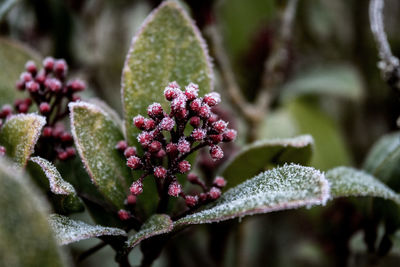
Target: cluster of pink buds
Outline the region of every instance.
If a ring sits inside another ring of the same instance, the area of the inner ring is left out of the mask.
[[[68,103],[79,100],[77,93],[85,90],[86,86],[84,82],[80,80],[72,80],[66,81],[68,70],[68,66],[64,59],[56,59],[48,57],[43,60],[43,65],[40,71],[33,61],[28,61],[25,66],[25,71],[21,74],[19,79],[16,83],[17,90],[29,92],[29,97],[24,99],[17,99],[14,104],[14,109],[16,113],[27,113],[32,105],[35,104],[39,113],[46,118],[46,127],[44,127],[41,139],[48,144],[46,148],[44,144],[39,149],[43,150],[43,154],[50,155],[45,158],[57,158],[61,160],[65,160],[74,156],[75,154],[71,135],[65,131],[63,127],[56,124],[68,115]],[[1,119],[7,117],[13,113],[11,106],[5,104],[0,111]],[[53,147],[53,151],[49,152],[49,146]]]
[[[198,85],[191,83],[182,91],[176,82],[172,82],[165,88],[164,95],[170,103],[169,113],[165,111],[160,103],[153,103],[147,108],[148,119],[140,115],[133,118],[133,124],[141,131],[137,139],[143,150],[143,155],[138,155],[136,148],[129,146],[125,141],[121,141],[115,146],[127,157],[127,166],[134,170],[142,170],[142,175],[131,185],[130,190],[132,196],[137,196],[143,192],[143,179],[151,174],[155,177],[159,191],[161,202],[166,196],[183,197],[188,207],[192,208],[216,199],[221,195],[221,189],[226,183],[222,177],[217,177],[212,185],[208,186],[196,175],[190,172],[192,165],[185,159],[192,153],[199,149],[208,147],[210,155],[213,160],[219,160],[225,155],[218,144],[222,142],[232,142],[236,137],[236,131],[227,127],[228,123],[222,120],[212,112],[212,107],[221,102],[220,95],[214,92],[207,94],[203,97],[198,96]],[[187,179],[190,183],[199,185],[204,192],[196,195],[186,195],[182,190],[182,186],[177,179],[177,174],[187,174]]]

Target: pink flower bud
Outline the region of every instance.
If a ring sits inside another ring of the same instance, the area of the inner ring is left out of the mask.
[[[206,201],[208,197],[206,193],[201,193],[199,196],[199,200],[202,202]]]
[[[54,58],[50,57],[46,57],[43,61],[43,65],[46,70],[47,71],[49,72],[53,70],[54,65],[55,61]]]
[[[168,194],[171,196],[178,197],[182,190],[181,186],[178,182],[174,181],[175,182],[172,182],[169,186]]]
[[[136,148],[131,146],[130,147],[126,147],[126,149],[124,151],[124,155],[127,159],[128,158],[132,156],[135,156],[137,153]]]
[[[139,158],[136,156],[130,156],[127,160],[127,166],[135,170],[135,169],[139,169],[141,166],[142,165],[141,162],[140,158]]]
[[[30,81],[26,83],[26,87],[29,92],[34,93],[38,92],[38,91],[40,87],[38,83],[34,81]]]
[[[25,103],[21,103],[18,107],[18,112],[21,113],[27,113],[27,112],[29,108],[29,106]]]
[[[183,154],[183,153],[187,153],[190,152],[190,143],[183,137],[179,140],[177,148],[179,152]]]
[[[6,153],[6,148],[4,146],[0,146],[0,156],[4,156]]]
[[[16,83],[16,88],[21,91],[23,91],[25,88],[25,82],[21,80],[18,80]]]
[[[145,118],[143,116],[139,115],[138,115],[133,118],[133,122],[134,124],[137,128],[142,130],[144,126],[144,124]]]
[[[193,130],[191,136],[194,140],[199,141],[203,140],[205,138],[206,134],[206,130],[197,128]]]
[[[166,177],[167,171],[164,167],[160,166],[154,168],[154,175],[156,178],[163,179]]]
[[[22,74],[21,72],[20,79],[21,80],[24,82],[28,82],[32,80],[33,78],[32,79],[32,74],[28,72],[23,72]]]
[[[196,183],[199,179],[199,178],[196,174],[192,173],[189,173],[187,176],[187,180],[192,183]]]
[[[177,145],[173,143],[170,143],[166,145],[166,152],[169,154],[174,154],[178,152]]]
[[[25,65],[25,68],[27,72],[32,73],[30,74],[35,75],[37,72],[37,68],[35,63],[33,62],[35,61],[30,61],[32,60],[28,61]]]
[[[136,180],[138,181],[133,182],[130,188],[130,192],[134,195],[136,196],[141,194],[143,191],[143,185],[141,181],[140,180]]]
[[[180,89],[178,88],[174,88],[170,86],[169,86],[165,88],[164,93],[165,98],[169,101],[173,100],[174,99],[181,93],[182,93]]]
[[[220,134],[215,134],[213,135],[209,135],[209,137],[211,141],[213,144],[217,144],[223,141],[223,136]]]
[[[180,88],[179,84],[175,81],[171,82],[170,82],[168,86],[169,87],[175,89],[180,89]]]
[[[199,112],[202,105],[201,99],[198,98],[194,100],[190,103],[190,108],[193,112],[197,113]]]
[[[136,196],[131,194],[130,196],[129,194],[126,201],[128,205],[135,205],[137,200],[137,197]]]
[[[118,142],[115,148],[120,151],[124,151],[128,146],[127,142],[124,140],[122,140]]]
[[[144,147],[146,147],[151,143],[152,139],[152,135],[148,132],[143,131],[143,132],[138,135],[137,139],[140,144]]]
[[[131,217],[130,213],[127,211],[122,209],[118,211],[118,216],[120,220],[125,221],[130,219]]]
[[[153,153],[155,153],[159,151],[162,147],[162,144],[158,141],[152,141],[148,147],[148,150]]]
[[[155,118],[163,115],[163,109],[160,103],[154,103],[150,105],[149,104],[147,111],[147,112],[150,117]]]
[[[185,95],[189,101],[194,100],[198,95],[198,85],[194,84],[195,83],[190,83],[187,87],[186,85]]]
[[[223,141],[226,142],[230,142],[235,140],[237,135],[237,131],[233,129],[230,129],[226,130],[223,134]]]
[[[42,135],[45,137],[51,137],[52,135],[52,129],[53,131],[52,127],[46,126],[48,127],[44,127]]]
[[[57,79],[53,78],[49,78],[45,80],[45,86],[51,90],[51,91],[56,92],[60,91],[60,90],[62,86],[61,82]]]
[[[200,118],[196,116],[195,116],[191,118],[189,122],[191,126],[192,125],[195,129],[196,128],[200,126],[200,122],[201,122]]]
[[[1,118],[5,118],[12,114],[12,108],[11,106],[6,104],[5,106],[4,104],[0,112],[0,116]]]
[[[66,132],[63,132],[60,136],[61,141],[64,142],[71,142],[73,139],[72,135]]]
[[[68,153],[65,151],[61,151],[59,152],[58,152],[57,156],[59,160],[63,161],[67,159],[68,157]]]
[[[210,112],[210,107],[207,105],[205,104],[200,107],[202,108],[200,108],[198,113],[200,117],[204,118],[208,118],[210,116],[211,110]]]
[[[189,207],[193,207],[197,205],[198,201],[198,196],[187,195],[186,197],[185,195],[185,201],[187,206]]]
[[[216,105],[220,103],[221,102],[221,98],[219,93],[213,92],[204,96],[204,100],[203,98],[204,103],[205,103],[211,107]]]
[[[217,121],[219,117],[215,114],[213,113],[211,113],[207,121],[208,121],[208,123],[212,124]]]
[[[44,83],[46,79],[46,75],[44,70],[42,70],[36,75],[35,80],[36,82],[40,84],[44,84]]]
[[[221,191],[220,189],[216,187],[212,187],[209,192],[208,194],[210,198],[210,199],[214,200],[218,199],[221,195]]]
[[[165,131],[171,131],[175,125],[175,121],[171,118],[170,117],[166,117],[162,119],[159,125],[160,125],[160,128]]]
[[[219,160],[219,159],[223,158],[224,154],[221,148],[217,145],[212,145],[210,148],[210,154],[213,160]]]
[[[175,112],[175,117],[178,119],[182,119],[186,118],[186,117],[188,114],[187,110],[184,108]]]
[[[182,93],[180,93],[177,97],[172,100],[171,105],[171,109],[173,112],[177,112],[181,110],[185,109],[186,105],[186,100],[187,102],[186,96]]]
[[[70,158],[76,155],[76,151],[74,147],[67,147],[65,151],[67,152],[69,158]]]
[[[39,109],[40,113],[45,114],[49,112],[50,110],[50,105],[46,102],[42,102],[39,107]]]
[[[179,170],[181,173],[185,173],[189,171],[190,171],[191,167],[190,163],[188,161],[184,160],[180,162],[179,161],[178,168],[179,166]]]
[[[165,150],[164,149],[160,149],[156,154],[155,156],[158,158],[161,158],[165,156],[166,154]]]
[[[213,184],[214,185],[217,187],[221,188],[226,186],[226,181],[223,177],[219,176],[217,176],[214,181]]]
[[[70,81],[68,82],[67,87],[69,89],[74,92],[77,92],[82,91],[86,89],[86,85],[82,80],[76,79],[77,80]]]
[[[214,122],[212,125],[214,129],[215,130],[219,133],[223,133],[226,130],[228,123],[222,120],[217,120],[219,121]]]
[[[144,119],[144,129],[148,131],[152,130],[154,129],[156,125],[154,120],[150,119]]]
[[[54,64],[54,72],[59,76],[65,76],[66,73],[68,68],[66,61],[63,59],[58,59]]]

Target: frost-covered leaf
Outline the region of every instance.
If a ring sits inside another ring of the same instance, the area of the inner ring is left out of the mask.
[[[82,203],[77,194],[73,186],[69,183],[63,180],[60,174],[54,165],[50,162],[40,157],[32,157],[30,160],[38,165],[41,169],[48,180],[50,189],[51,192],[56,195],[60,195],[61,197],[60,201],[62,202],[59,204],[67,210],[72,212],[75,211],[82,211],[83,207]]]
[[[132,236],[130,237],[126,243],[129,248],[132,248],[139,244],[140,242],[153,236],[159,235],[170,232],[171,231],[173,227],[173,223],[171,219],[168,215],[162,214],[156,214],[152,216],[142,225],[142,226],[140,230]]]
[[[0,131],[0,144],[4,146],[7,150],[6,154],[14,160],[20,167],[25,167],[28,160],[31,154],[33,153],[35,145],[41,133],[41,131],[46,122],[45,118],[41,116],[34,114],[18,114],[10,117],[4,124]]]
[[[199,212],[187,216],[177,221],[176,226],[191,224],[198,224],[216,222],[243,216],[297,208],[305,206],[310,207],[314,205],[324,205],[329,197],[329,183],[326,179],[323,173],[313,168],[292,164],[277,168],[261,173],[253,178],[248,180],[229,190],[223,194],[218,200]]]
[[[123,126],[124,128],[122,120],[118,113],[113,109],[105,102],[102,100],[98,98],[91,98],[86,101],[94,105],[99,107],[107,113],[118,125],[122,130]]]
[[[5,104],[13,104],[15,99],[20,98],[24,96],[24,94],[16,89],[15,83],[19,78],[20,73],[24,70],[25,63],[29,60],[35,60],[36,62],[40,62],[40,57],[34,52],[28,48],[16,42],[12,41],[2,38],[0,38],[0,103],[0,107]]]
[[[301,73],[291,81],[290,80],[283,89],[281,97],[285,101],[297,97],[305,95],[316,95],[314,94],[337,96],[344,98],[355,100],[360,99],[363,94],[363,85],[359,74],[354,67],[347,65],[331,65],[333,66],[317,67],[307,70],[303,73]]]
[[[368,155],[365,161],[363,168],[374,176],[378,178],[395,190],[400,190],[400,179],[398,179],[400,175],[400,131],[395,133],[389,134],[382,137],[375,143]]]
[[[379,197],[392,200],[400,205],[400,196],[380,181],[366,172],[358,170],[353,168],[347,167],[337,167],[337,168],[330,170],[326,173],[326,178],[330,181],[331,187],[331,195],[333,198],[340,197],[361,196],[368,197]]]
[[[69,104],[70,110],[71,124],[72,132],[78,152],[93,182],[98,188],[98,190],[118,208],[123,208],[123,204],[126,197],[130,178],[130,172],[127,166],[124,158],[115,147],[117,142],[124,139],[120,129],[117,124],[106,112],[92,104],[81,102]]]
[[[212,90],[212,70],[205,42],[193,22],[176,1],[165,1],[147,17],[138,33],[134,37],[124,66],[122,78],[122,99],[125,112],[124,116],[127,136],[129,142],[135,144],[137,131],[132,124],[132,118],[139,114],[146,114],[146,109],[148,105],[156,101],[162,103],[165,109],[167,106],[163,96],[163,91],[170,81],[177,81],[182,87],[192,82],[198,84],[200,89],[199,95],[202,95]]]
[[[56,214],[51,214],[49,218],[49,222],[53,230],[60,245],[64,245],[82,240],[96,237],[107,236],[126,236],[126,232],[122,229],[110,227],[105,227],[97,225],[90,225],[85,223],[81,221],[73,220],[65,216],[60,215]]]
[[[303,165],[307,164],[312,156],[313,146],[313,140],[310,134],[286,139],[269,139],[257,141],[256,142],[245,147],[226,164],[223,167],[221,173],[224,178],[229,182],[228,186],[232,187],[252,177],[261,171],[265,170],[265,168],[278,165],[282,165],[285,163],[297,163]]]
[[[0,208],[1,212],[0,221],[0,266],[27,267],[33,267],[40,266],[45,267],[64,266],[62,256],[47,220],[48,205],[37,193],[27,177],[18,170],[10,167],[11,163],[0,158]]]

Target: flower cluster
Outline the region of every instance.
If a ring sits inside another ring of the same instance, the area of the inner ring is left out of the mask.
[[[31,106],[35,104],[39,113],[46,118],[46,125],[43,130],[41,138],[38,143],[38,152],[45,155],[49,159],[57,158],[61,160],[65,160],[74,156],[75,152],[72,136],[58,123],[68,115],[68,103],[79,99],[76,93],[83,91],[86,87],[85,83],[78,79],[66,81],[68,70],[68,66],[64,59],[55,59],[51,57],[46,57],[43,62],[43,67],[39,70],[34,61],[28,61],[25,66],[25,71],[21,74],[19,79],[16,83],[17,90],[29,92],[29,97],[24,99],[17,99],[14,104],[14,109],[16,113],[27,113]],[[11,105],[4,105],[0,111],[0,122],[13,113]]]
[[[126,141],[121,141],[115,146],[127,157],[127,166],[134,170],[139,170],[143,173],[130,187],[131,196],[127,197],[132,199],[143,192],[143,178],[154,174],[160,194],[160,202],[168,196],[183,197],[188,207],[193,208],[216,199],[221,195],[221,188],[225,186],[226,182],[222,177],[215,178],[213,184],[209,187],[193,173],[189,173],[192,166],[186,159],[189,155],[198,149],[208,147],[210,155],[213,160],[219,160],[225,155],[218,144],[222,142],[232,142],[236,137],[236,131],[227,127],[228,123],[222,120],[212,112],[212,107],[221,102],[220,95],[214,92],[207,94],[203,97],[198,96],[199,87],[195,84],[191,83],[182,91],[176,82],[172,82],[165,88],[164,95],[170,103],[169,114],[165,111],[160,103],[153,103],[147,108],[148,119],[140,115],[133,118],[133,124],[141,131],[137,139],[143,150],[143,155],[139,155],[136,148],[128,145]],[[203,192],[196,195],[186,195],[182,190],[182,186],[177,179],[177,174],[187,174],[187,179],[190,183],[201,186]]]

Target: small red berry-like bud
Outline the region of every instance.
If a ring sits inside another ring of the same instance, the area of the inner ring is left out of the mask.
[[[190,171],[191,167],[190,163],[188,161],[184,160],[180,162],[179,161],[178,168],[179,166],[179,170],[181,173],[185,173],[189,171]]]
[[[66,132],[62,132],[64,133],[61,133],[60,138],[62,142],[71,142],[73,139],[72,135]]]
[[[205,202],[207,199],[208,198],[206,193],[200,193],[199,198],[199,199],[201,202]]]
[[[173,112],[177,112],[181,110],[185,109],[186,105],[186,101],[187,99],[185,95],[181,92],[177,97],[172,100],[171,105],[171,109]]]
[[[237,135],[237,131],[233,129],[230,129],[226,130],[223,134],[223,141],[226,142],[230,142],[235,140]]]
[[[77,95],[73,95],[71,99],[72,102],[75,102],[81,100],[81,97]]]
[[[6,153],[6,148],[4,146],[0,146],[0,156],[4,156]]]
[[[159,151],[162,147],[162,144],[158,141],[153,141],[153,143],[152,141],[148,147],[148,150],[153,153],[155,153]]]
[[[178,88],[176,88],[169,86],[165,88],[164,93],[165,98],[169,101],[171,101],[177,97],[178,95],[182,93],[180,89]]]
[[[223,133],[226,130],[228,123],[222,120],[217,120],[219,121],[214,122],[212,125],[215,130],[219,133]]]
[[[137,200],[137,197],[136,196],[131,194],[132,195],[128,195],[126,202],[128,205],[135,205]]]
[[[136,156],[130,156],[127,160],[127,166],[133,169],[138,169],[142,166],[140,158]]]
[[[172,182],[169,186],[168,194],[171,196],[178,197],[182,190],[181,186],[178,182],[174,181],[175,182]]]
[[[159,125],[161,129],[167,131],[171,131],[175,125],[175,121],[171,118],[170,117],[166,117],[162,119]]]
[[[134,117],[133,120],[134,125],[139,129],[143,129],[144,125],[145,118],[143,116],[139,115],[138,115]]]
[[[192,173],[189,173],[187,176],[187,180],[192,183],[196,183],[199,179],[199,178],[196,174]]]
[[[14,102],[14,106],[17,107],[22,103],[24,103],[25,100],[23,99],[16,99]]]
[[[68,157],[72,157],[76,155],[76,151],[74,147],[67,147],[65,151],[67,152],[68,156]]]
[[[124,151],[128,146],[127,142],[124,140],[122,140],[118,142],[115,148],[120,151]]]
[[[82,80],[76,79],[77,80],[70,81],[68,82],[67,87],[69,89],[74,92],[77,92],[82,91],[86,89],[86,85]]]
[[[211,124],[215,123],[218,119],[219,118],[216,114],[212,113],[211,112],[210,116],[207,121]]]
[[[28,82],[32,80],[33,78],[32,79],[32,74],[28,72],[23,72],[22,74],[21,72],[20,79],[21,80],[25,82]]]
[[[154,129],[156,125],[154,120],[150,119],[144,119],[144,129],[148,131],[152,130]]]
[[[53,70],[54,65],[55,61],[54,58],[50,57],[46,57],[43,61],[43,65],[46,71],[49,72]]]
[[[221,195],[221,191],[220,189],[216,187],[212,187],[209,192],[208,194],[210,198],[210,199],[214,200],[218,199]]]
[[[44,83],[46,79],[46,75],[44,70],[42,70],[36,75],[35,80],[36,82],[40,84],[44,84]]]
[[[180,88],[179,84],[175,81],[171,82],[170,82],[168,86],[168,87],[176,89],[180,89]]]
[[[21,91],[23,91],[25,88],[25,82],[21,80],[18,80],[16,83],[16,88]]]
[[[4,104],[0,112],[0,116],[1,118],[5,118],[10,115],[12,114],[12,108],[11,106],[6,104],[5,106]]]
[[[21,103],[18,107],[18,112],[21,113],[27,113],[29,108],[29,106],[25,103]]]
[[[54,138],[61,138],[62,135],[64,131],[63,127],[58,125],[59,126],[54,127],[52,131],[52,134]]]
[[[177,111],[176,110],[175,117],[178,119],[184,119],[188,114],[187,110],[185,108]]]
[[[166,145],[166,152],[169,154],[174,154],[178,152],[177,145],[173,143],[170,143]]]
[[[25,98],[23,101],[23,103],[24,103],[28,106],[30,106],[32,103],[32,99],[28,97],[29,98]]]
[[[163,115],[163,109],[160,103],[154,103],[150,105],[149,104],[147,111],[148,115],[153,118],[156,118]]]
[[[214,181],[213,184],[214,185],[217,187],[221,188],[226,186],[226,181],[223,177],[219,176],[217,176]]]
[[[66,73],[68,68],[66,61],[63,59],[58,59],[54,64],[54,72],[59,76],[65,76]]]
[[[30,81],[26,83],[26,87],[29,92],[34,93],[38,92],[38,91],[40,87],[38,83],[34,81]]]
[[[35,61],[30,61],[32,60],[28,61],[25,65],[25,68],[27,72],[32,73],[30,74],[35,75],[37,72],[37,68],[35,63],[33,62]]]
[[[197,141],[200,141],[204,139],[206,135],[206,130],[197,128],[198,129],[194,129],[191,135],[192,138]]]
[[[195,129],[196,128],[200,126],[200,122],[201,122],[200,118],[196,116],[195,116],[191,118],[189,122],[191,126],[192,125]]]
[[[124,155],[127,159],[128,158],[132,156],[135,156],[137,152],[135,147],[126,147],[126,149],[124,151]]]
[[[42,135],[45,137],[51,137],[52,135],[52,131],[53,131],[52,127],[46,126],[48,127],[44,127]]]
[[[213,144],[217,144],[223,141],[223,136],[220,134],[215,134],[213,135],[209,135],[209,137],[211,141]]]
[[[133,182],[130,188],[130,192],[134,195],[136,196],[142,193],[143,191],[143,184],[140,180],[136,180],[138,181]]]
[[[187,206],[189,207],[193,207],[197,205],[198,201],[198,196],[187,195],[186,197],[185,195],[185,201]]]
[[[53,78],[49,78],[45,80],[45,86],[51,90],[51,91],[56,92],[60,91],[60,90],[62,86],[61,82],[57,79]]]
[[[39,109],[40,113],[45,114],[49,112],[50,110],[50,105],[46,102],[42,102],[39,107]]]
[[[150,143],[152,140],[152,135],[148,132],[143,131],[143,132],[138,135],[137,139],[140,144],[144,147],[147,147]]]
[[[214,106],[220,103],[221,102],[221,98],[219,93],[213,92],[204,96],[204,100],[203,98],[204,103],[205,103],[211,107],[212,106]]]
[[[164,167],[160,166],[154,168],[154,175],[156,178],[163,179],[166,177],[167,171]]]
[[[190,108],[193,112],[197,113],[199,112],[202,105],[201,99],[198,98],[194,100],[190,103]]]
[[[155,156],[158,158],[161,158],[165,156],[166,154],[165,150],[164,149],[160,149],[156,154]]]
[[[205,104],[201,106],[198,112],[199,116],[203,118],[208,118],[210,116],[211,110],[210,112],[210,107],[207,105]]]
[[[59,151],[57,155],[58,159],[63,161],[67,159],[68,159],[68,153],[65,151]]]
[[[198,95],[198,89],[199,91],[198,85],[194,84],[195,83],[190,83],[187,87],[186,85],[185,95],[189,101],[194,100]]]
[[[186,153],[190,152],[190,144],[186,139],[182,137],[179,141],[178,143],[177,150],[181,153]]]
[[[210,154],[213,160],[219,160],[219,159],[223,158],[224,154],[221,148],[217,145],[212,145],[210,148]]]
[[[127,211],[122,209],[118,211],[118,216],[120,220],[125,221],[130,219],[131,217],[130,213]]]

